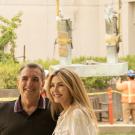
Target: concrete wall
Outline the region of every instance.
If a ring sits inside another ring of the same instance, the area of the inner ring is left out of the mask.
[[[31,1],[30,0],[26,1],[21,1],[13,0],[12,2],[8,0],[6,0],[0,2],[0,15],[11,18],[13,16],[20,11],[24,12],[23,13],[22,20],[22,25],[17,30],[17,34],[18,38],[17,41],[16,56],[22,56],[23,54],[23,45],[26,45],[26,55],[27,59],[44,58],[45,56],[45,55],[44,55],[47,50],[48,53],[48,48],[46,49],[43,48],[47,48],[43,46],[47,45],[47,38],[45,38],[47,26],[47,18],[46,20],[47,14],[46,8],[46,3],[43,3],[43,1],[39,1],[35,0]],[[47,57],[47,54],[46,56]]]
[[[56,5],[55,0],[11,0],[0,0],[0,15],[10,18],[20,11],[24,12],[23,13],[22,20],[22,24],[17,30],[17,34],[18,38],[17,41],[16,56],[23,56],[23,46],[26,45],[26,58],[30,60],[39,59],[54,58],[52,57],[58,58],[57,45],[54,51],[54,42],[56,38]],[[82,55],[89,56],[106,56],[106,47],[104,42],[105,32],[104,13],[105,5],[111,4],[113,0],[60,0],[60,5],[62,13],[66,18],[70,18],[73,22],[73,44],[74,48],[72,54],[73,57]],[[135,30],[130,33],[131,30],[129,28],[130,18],[131,18],[129,14],[132,13],[132,8],[134,11],[134,4],[131,9],[128,3],[128,0],[122,0],[122,34],[123,38],[120,47],[120,51],[119,56],[127,55],[130,51],[134,55],[134,40],[133,36],[131,37]],[[114,2],[113,4],[114,6],[118,3]],[[129,39],[131,39],[131,45]],[[128,45],[130,46],[128,49]]]
[[[135,31],[135,0],[122,0],[122,6],[121,15],[122,19],[121,17],[122,34],[122,39],[121,50],[121,54],[124,55],[130,54],[135,55],[135,45],[134,47],[135,41],[135,37],[134,39]]]
[[[135,31],[135,0],[134,2],[130,2],[128,5],[129,11],[129,19],[128,24],[129,22],[128,28],[129,38],[128,36],[129,41],[129,45],[128,43],[129,47],[129,50],[130,54],[135,54],[134,48],[135,44],[135,37],[134,39]]]

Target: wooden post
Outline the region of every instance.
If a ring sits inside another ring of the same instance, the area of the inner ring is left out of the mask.
[[[23,51],[23,62],[25,62],[26,58],[26,48],[24,44]]]

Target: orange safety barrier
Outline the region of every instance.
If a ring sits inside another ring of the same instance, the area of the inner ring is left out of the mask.
[[[113,108],[112,95],[113,91],[111,87],[109,87],[108,90],[108,98],[109,102],[108,100],[109,106],[108,104],[109,114],[109,120],[110,124],[113,124],[114,123],[113,112]]]
[[[121,94],[121,92],[114,90],[110,87],[106,90],[108,91],[102,92],[100,92],[88,93],[88,96],[94,96],[98,95],[107,94],[108,96],[108,103],[107,101],[108,105],[108,113],[109,117],[108,120],[109,118],[109,123],[112,124],[114,123],[114,119],[113,110],[113,98],[112,94],[115,93]]]

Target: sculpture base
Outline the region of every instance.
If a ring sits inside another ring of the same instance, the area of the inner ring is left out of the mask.
[[[86,77],[101,76],[122,76],[127,74],[128,68],[128,63],[126,62],[122,62],[124,63],[116,63],[112,64],[108,63],[99,63],[88,65],[83,64],[79,64],[63,65],[56,65],[50,66],[50,70],[49,68],[50,72],[51,72],[55,70],[57,70],[61,68],[66,68],[70,69],[74,71],[81,77]]]
[[[118,56],[117,49],[116,45],[107,45],[107,63],[118,63]]]

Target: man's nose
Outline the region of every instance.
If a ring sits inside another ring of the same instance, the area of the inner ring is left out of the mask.
[[[29,79],[27,81],[27,87],[33,86],[32,85],[32,81],[33,80]]]

